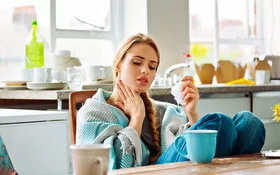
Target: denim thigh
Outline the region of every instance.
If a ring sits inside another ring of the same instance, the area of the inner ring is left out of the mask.
[[[248,154],[253,153],[260,152],[263,146],[265,141],[265,137],[266,133],[264,125],[258,117],[257,117],[252,113],[248,111],[243,111],[238,113],[233,117],[233,121],[236,127],[238,135],[237,141],[233,151],[233,154]]]
[[[222,113],[211,113],[206,115],[200,119],[193,125],[189,128],[190,130],[205,129],[217,130],[218,132],[217,138],[216,157],[227,156],[231,155],[233,147],[234,147],[237,137],[237,132],[235,128],[235,126],[231,118]],[[188,159],[182,156],[175,150],[175,148],[174,141],[162,154],[155,163],[155,164],[159,164],[175,162],[180,162],[188,160]],[[180,146],[179,145],[179,149],[184,153],[187,153],[186,144],[185,140],[179,138],[178,142]]]

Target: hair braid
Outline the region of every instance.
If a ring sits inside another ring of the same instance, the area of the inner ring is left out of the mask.
[[[149,160],[150,162],[151,163],[157,160],[160,155],[160,142],[158,128],[159,126],[155,115],[155,111],[152,103],[151,100],[150,100],[147,92],[143,93],[141,93],[141,97],[144,103],[145,107],[145,113],[147,118],[151,121],[150,123],[152,130],[155,146],[157,150],[158,150],[156,155],[152,157],[151,155]]]

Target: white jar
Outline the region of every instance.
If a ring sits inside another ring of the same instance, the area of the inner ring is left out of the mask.
[[[53,68],[56,71],[66,71],[67,66],[68,67],[81,66],[81,64],[80,60],[76,57],[71,56],[71,51],[67,50],[56,50],[52,58]]]

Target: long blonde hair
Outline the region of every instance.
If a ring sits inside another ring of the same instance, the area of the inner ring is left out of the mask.
[[[151,46],[155,51],[157,55],[158,59],[158,63],[159,65],[160,58],[160,54],[157,45],[153,39],[147,35],[140,33],[131,36],[122,42],[120,46],[117,50],[114,60],[112,70],[113,68],[113,76],[115,80],[118,75],[117,67],[121,62],[129,49],[130,48],[135,44],[140,43],[145,43]],[[145,106],[145,113],[148,118],[150,122],[150,127],[151,125],[154,140],[155,146],[157,150],[157,154],[153,156],[150,156],[150,163],[154,162],[159,157],[160,153],[160,141],[159,137],[160,137],[158,130],[159,125],[158,124],[155,114],[154,106],[153,106],[151,101],[147,92],[144,92],[140,94]]]

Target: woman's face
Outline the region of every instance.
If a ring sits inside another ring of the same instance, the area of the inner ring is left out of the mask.
[[[125,56],[118,66],[119,70],[118,78],[126,85],[132,89],[140,93],[147,91],[154,79],[157,71],[159,57],[158,59],[156,51],[149,45],[144,43],[136,43],[128,50]]]

